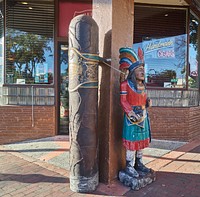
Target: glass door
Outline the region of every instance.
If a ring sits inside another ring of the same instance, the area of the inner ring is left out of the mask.
[[[60,111],[59,126],[59,130],[58,134],[63,134],[68,135],[69,133],[69,103],[68,84],[68,45],[65,43],[59,43],[59,48],[58,46],[59,54],[59,77],[60,81],[59,90],[59,97]]]

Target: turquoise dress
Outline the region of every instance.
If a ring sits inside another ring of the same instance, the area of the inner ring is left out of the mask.
[[[150,124],[147,110],[146,106],[147,100],[147,96],[145,92],[144,91],[136,90],[133,85],[131,81],[127,80],[123,82],[122,83],[120,87],[121,89],[121,103],[122,107],[125,112],[124,116],[123,131],[123,145],[127,148],[125,149],[134,150],[139,150],[149,146],[150,140],[150,135],[151,133],[150,128]],[[142,113],[142,120],[139,122],[132,122],[127,115],[132,109],[136,114],[140,112],[141,115]]]

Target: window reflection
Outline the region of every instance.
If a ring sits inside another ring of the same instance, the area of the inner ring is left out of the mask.
[[[60,119],[59,130],[59,134],[68,134],[69,130],[68,125],[69,127],[69,101],[68,84],[69,80],[68,75],[68,45],[64,44],[60,44],[59,47],[59,57],[60,75]]]
[[[38,1],[34,1],[28,0],[27,4],[23,4],[16,1],[8,1],[6,5],[7,12],[6,13],[6,83],[29,84],[53,84],[54,57],[53,27],[54,21],[54,1],[52,0],[47,4],[44,4],[44,0]]]
[[[146,79],[145,79],[147,86],[159,87],[170,88],[184,88],[186,84],[186,79],[185,81],[186,73],[186,65],[187,47],[186,42],[187,44],[187,38],[186,34],[182,35],[170,37],[155,39],[157,38],[151,38],[147,37],[143,39],[143,42],[138,44],[134,44],[134,48],[137,52],[138,47],[142,48],[144,53],[145,69],[146,75]]]
[[[197,51],[198,45],[198,29],[199,21],[194,15],[190,14],[190,21],[189,25],[190,29],[189,36],[190,34],[189,52],[189,69],[188,84],[189,88],[198,88],[198,58],[198,49]]]
[[[153,6],[135,5],[135,25],[134,40],[133,49],[137,52],[139,47],[143,50],[144,56],[146,77],[145,80],[147,87],[172,88],[186,88],[187,64],[187,33],[186,28],[187,10],[182,8],[176,8]]]
[[[1,85],[4,81],[4,72],[3,68],[4,60],[3,54],[4,48],[4,8],[3,3],[5,2],[1,1],[0,2],[0,83]]]

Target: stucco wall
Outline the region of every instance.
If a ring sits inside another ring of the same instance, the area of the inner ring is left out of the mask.
[[[112,180],[117,177],[118,170],[122,168],[125,162],[124,149],[122,146],[122,112],[120,104],[119,95],[119,83],[120,73],[113,69],[101,63],[99,70],[99,109],[98,116],[99,114],[98,123],[99,143],[100,151],[99,149],[100,177],[100,181],[104,182],[108,182]],[[134,1],[130,0],[120,0],[116,1],[110,0],[93,0],[93,18],[97,23],[99,27],[99,48],[100,56],[106,58],[112,58],[111,66],[117,69],[119,68],[119,48],[127,46],[127,47],[131,47],[133,42],[133,5]]]

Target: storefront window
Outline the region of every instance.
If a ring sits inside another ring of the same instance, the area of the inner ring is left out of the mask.
[[[4,83],[3,82],[3,62],[4,62],[3,58],[3,54],[4,48],[3,50],[4,44],[3,45],[4,41],[4,11],[3,0],[0,0],[0,84]]]
[[[43,0],[37,1],[27,0],[26,2],[22,1],[8,0],[6,4],[6,71],[6,83],[11,84],[53,84],[54,58],[54,43],[53,39],[54,19],[54,0],[48,0],[50,1]]]
[[[146,77],[145,81],[147,86],[153,87],[176,88],[182,88],[186,86],[186,65],[187,59],[186,61],[187,53],[187,35],[180,35],[178,36],[162,38],[151,38],[147,37],[143,39],[141,45],[136,45],[133,47],[137,48],[141,47],[143,49],[145,65]]]
[[[187,55],[187,45],[186,22],[186,16],[187,10],[183,9],[174,9],[162,7],[157,7],[139,6],[135,8],[136,17],[135,15],[135,30],[134,43],[133,47],[137,52],[140,47],[143,52],[145,64],[146,79],[145,80],[147,87],[170,88],[186,88]]]
[[[189,28],[190,32],[189,33],[190,38],[189,49],[189,67],[188,84],[189,88],[198,88],[198,29],[199,21],[197,17],[196,17],[192,14],[190,14]]]

